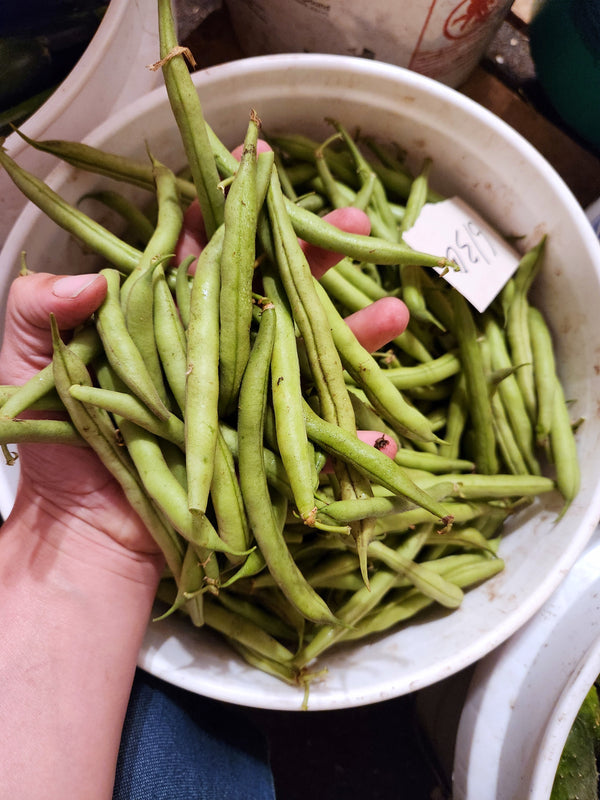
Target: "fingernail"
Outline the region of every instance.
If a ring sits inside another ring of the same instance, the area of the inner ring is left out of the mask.
[[[55,296],[62,298],[75,298],[99,278],[99,275],[93,275],[86,274],[82,275],[72,275],[63,277],[57,280],[53,285],[52,291]]]

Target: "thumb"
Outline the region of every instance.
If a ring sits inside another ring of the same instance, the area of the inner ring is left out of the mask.
[[[12,283],[8,298],[4,336],[0,358],[0,382],[16,384],[24,381],[48,362],[52,353],[50,326],[50,315],[53,314],[61,331],[69,331],[81,324],[99,307],[106,293],[106,281],[103,275],[97,274],[58,276],[45,273],[38,273],[19,277]]]

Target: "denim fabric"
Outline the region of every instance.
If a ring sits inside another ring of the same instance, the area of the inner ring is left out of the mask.
[[[113,800],[274,800],[275,794],[272,774],[269,767],[266,742],[262,734],[234,707],[203,698],[172,686],[138,670],[136,675],[125,722],[118,760]]]

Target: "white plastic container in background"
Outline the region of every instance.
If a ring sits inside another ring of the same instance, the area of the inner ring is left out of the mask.
[[[512,0],[368,0],[329,0],[325,2],[313,0],[227,0],[233,27],[245,55],[291,52],[333,53],[371,58],[405,67],[455,87],[460,85],[475,67],[512,5]]]
[[[20,128],[31,139],[49,139],[66,138],[78,141],[113,113],[160,85],[162,78],[160,71],[151,71],[145,67],[159,58],[157,0],[110,0],[107,10],[93,38],[77,63],[48,99]],[[24,168],[43,178],[56,164],[55,159],[30,147],[14,132],[3,143],[8,154]],[[0,247],[25,204],[24,198],[4,172],[0,170]]]
[[[600,532],[599,528],[584,552],[556,591],[535,616],[503,645],[481,660],[475,667],[420,693],[418,700],[419,715],[452,789],[453,800],[548,800],[562,751],[575,718],[588,691],[600,673]]]

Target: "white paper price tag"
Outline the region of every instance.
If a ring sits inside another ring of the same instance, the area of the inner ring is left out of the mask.
[[[467,204],[459,198],[451,198],[440,202],[426,205],[421,212],[415,225],[405,233],[404,239],[413,249],[437,254],[447,257],[459,265],[460,270],[449,270],[443,277],[481,312],[485,310],[514,273],[519,263],[519,255]]]

